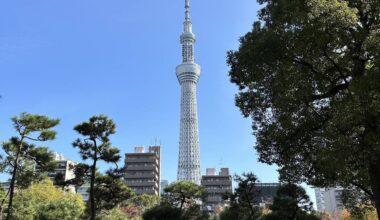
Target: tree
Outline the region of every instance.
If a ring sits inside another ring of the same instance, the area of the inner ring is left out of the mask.
[[[130,209],[133,207],[135,207],[136,208],[138,213],[137,214],[141,216],[145,211],[159,204],[160,202],[160,197],[155,195],[141,194],[143,195],[138,195],[131,198],[128,202],[126,209]],[[132,208],[131,212],[133,210]]]
[[[96,209],[95,194],[96,170],[98,161],[104,161],[108,163],[115,163],[119,161],[120,157],[118,148],[112,147],[109,138],[110,135],[115,133],[116,126],[112,120],[103,115],[91,117],[88,121],[82,123],[74,127],[75,132],[76,131],[84,137],[84,139],[78,139],[74,141],[73,146],[79,149],[79,152],[83,160],[92,159],[92,165],[81,164],[80,166],[83,172],[81,176],[89,175],[90,189],[89,195],[90,217],[91,220],[96,220]]]
[[[181,211],[180,209],[167,204],[163,204],[154,207],[148,210],[143,214],[142,218],[145,220],[177,220],[181,219]]]
[[[174,207],[179,207],[180,211],[184,210],[185,208],[189,208],[206,199],[207,195],[207,194],[204,188],[192,182],[184,181],[180,181],[171,184],[167,186],[164,190],[165,194],[163,196],[164,202],[171,204]]]
[[[225,220],[233,218],[244,220],[253,220],[257,219],[261,216],[261,212],[257,205],[257,201],[255,201],[255,198],[259,193],[256,187],[256,184],[258,181],[257,177],[252,173],[243,173],[243,176],[235,175],[234,179],[238,184],[238,186],[233,194],[226,196],[230,201],[231,205],[222,212],[220,216],[220,220]]]
[[[55,187],[50,179],[45,179],[38,183],[32,184],[29,188],[18,190],[15,196],[15,202],[14,206],[15,210],[14,217],[16,220],[37,219],[49,220],[58,219],[63,219],[72,220],[79,219],[84,212],[85,208],[85,205],[80,195],[69,193]]]
[[[110,175],[98,175],[95,181],[94,189],[95,207],[97,211],[106,210],[111,210],[120,205],[127,202],[135,193],[125,184],[123,180],[117,177]]]
[[[128,214],[123,212],[122,210],[118,208],[113,208],[115,209],[108,210],[104,210],[100,213],[99,218],[99,220],[125,220],[132,219]]]
[[[190,220],[197,219],[201,220],[205,220],[209,218],[209,216],[206,212],[201,210],[199,203],[207,198],[207,194],[204,188],[194,183],[186,181],[179,181],[169,185],[164,189],[164,193],[160,204],[149,209],[143,214],[143,219],[146,220],[168,220],[173,219]]]
[[[228,52],[229,74],[232,82],[238,85],[240,91],[236,97],[236,103],[245,117],[251,117],[253,121],[253,130],[257,140],[256,148],[261,162],[278,165],[281,179],[292,182],[306,182],[311,185],[323,187],[334,186],[355,187],[369,195],[380,214],[380,126],[380,51],[378,47],[380,40],[380,5],[378,0],[294,0],[257,0],[265,6],[259,13],[259,21],[254,23],[252,31],[241,38],[239,50]]]
[[[60,121],[57,119],[51,119],[45,116],[25,113],[21,113],[19,117],[13,117],[12,119],[13,125],[17,133],[17,136],[10,138],[10,140],[2,145],[5,155],[2,159],[2,166],[5,171],[11,174],[9,193],[7,219],[10,220],[13,218],[13,199],[16,185],[24,187],[28,186],[33,180],[41,178],[40,174],[46,171],[54,170],[55,165],[52,153],[45,147],[37,147],[29,142],[43,142],[55,139],[56,133],[52,128],[56,126]],[[38,166],[38,172],[35,171],[34,166]]]
[[[52,201],[50,201],[40,206],[39,217],[38,219],[43,220],[54,220],[58,219],[63,220],[79,220],[84,213],[85,207],[84,203],[80,195],[77,195],[69,193],[62,198],[58,200]]]
[[[312,214],[308,214],[313,210],[312,204],[305,190],[301,187],[297,185],[291,183],[280,186],[274,199],[273,203],[270,208],[272,212],[265,217],[265,220],[295,220],[293,219],[300,220],[318,220],[319,218]]]

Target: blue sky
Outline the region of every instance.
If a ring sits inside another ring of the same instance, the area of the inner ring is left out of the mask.
[[[120,148],[123,153],[131,152],[135,146],[148,146],[154,144],[156,139],[162,144],[162,179],[173,181],[176,177],[179,131],[180,87],[175,75],[175,66],[181,62],[179,38],[184,17],[184,0],[163,0],[159,1],[137,0],[114,0],[110,1],[96,0],[32,0],[0,1],[0,93],[3,97],[0,101],[0,140],[5,140],[14,134],[9,118],[22,112],[38,113],[61,119],[61,124],[57,127],[58,135],[55,141],[46,143],[52,150],[62,153],[68,158],[79,161],[80,157],[71,145],[72,141],[79,136],[73,130],[73,126],[96,114],[105,114],[117,123],[117,133],[110,138],[114,145]],[[223,1],[217,0],[191,0],[191,15],[197,40],[195,48],[196,62],[202,66],[201,78],[198,84],[198,106],[202,173],[209,167],[229,167],[232,173],[253,171],[262,182],[276,182],[278,175],[275,168],[257,162],[257,157],[253,147],[256,141],[252,135],[250,119],[244,119],[234,103],[234,98],[237,88],[229,82],[226,60],[226,51],[238,48],[240,36],[249,31],[260,6],[253,0]],[[103,170],[108,166],[103,164]]]

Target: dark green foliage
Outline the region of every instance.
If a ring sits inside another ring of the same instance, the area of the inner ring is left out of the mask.
[[[201,210],[199,206],[193,206],[188,209],[184,212],[179,209],[179,208],[171,206],[167,204],[165,205],[166,204],[162,205],[159,205],[152,208],[145,212],[142,217],[145,220],[208,220],[209,216],[207,212]]]
[[[142,218],[145,220],[180,220],[181,218],[181,210],[178,208],[173,207],[169,205],[158,205],[148,210],[143,214]]]
[[[255,203],[255,198],[258,192],[255,186],[258,181],[257,177],[252,173],[243,173],[242,177],[236,174],[234,179],[238,184],[238,186],[233,194],[228,196],[231,204],[230,207],[226,208],[221,214],[221,220],[227,220],[233,216],[240,220],[253,220],[258,219],[261,215],[260,210]]]
[[[111,145],[109,138],[110,135],[115,133],[116,126],[112,120],[103,115],[91,117],[89,120],[78,125],[73,129],[85,137],[82,139],[77,139],[73,144],[74,147],[79,149],[79,152],[84,160],[92,160],[92,165],[80,164],[75,170],[75,174],[78,175],[75,181],[80,184],[83,184],[87,179],[90,184],[89,200],[90,220],[96,220],[96,205],[95,196],[96,170],[98,161],[104,161],[108,163],[114,163],[118,162],[120,158],[119,149]]]
[[[301,187],[297,185],[293,184],[283,184],[278,190],[275,198],[273,204],[270,208],[272,212],[265,217],[265,220],[270,220],[274,219],[283,220],[306,220],[310,219],[310,220],[314,219],[318,220],[318,218],[312,214],[308,214],[312,212],[312,203],[307,195],[305,190]]]
[[[258,0],[265,6],[259,13],[260,20],[253,25],[253,30],[240,39],[240,50],[228,52],[228,63],[231,68],[229,73],[232,82],[236,84],[240,90],[236,97],[236,104],[241,110],[244,116],[253,118],[253,130],[257,140],[256,148],[261,162],[279,165],[281,179],[292,182],[303,182],[322,187],[339,185],[345,187],[353,187],[366,193],[376,205],[378,212],[380,212],[380,141],[380,31],[380,0],[293,0]]]
[[[352,216],[356,217],[357,216],[362,216],[366,214],[374,211],[373,201],[371,199],[367,194],[361,191],[356,188],[347,188],[342,191],[341,198],[344,205],[345,209],[347,209],[351,215]],[[358,217],[357,217],[357,219],[362,219]],[[357,204],[360,203],[360,205]]]
[[[171,204],[174,207],[179,207],[180,209],[181,210],[185,208],[189,208],[195,205],[196,205],[197,201],[203,201],[207,198],[207,194],[204,188],[194,183],[186,181],[178,181],[180,182],[176,182],[169,185],[164,189],[165,194],[164,192],[163,198],[164,202]]]
[[[97,211],[104,210],[110,210],[118,206],[123,203],[124,203],[134,195],[134,193],[124,182],[121,178],[115,178],[114,176],[106,175],[97,175],[95,182],[94,193],[96,208]]]
[[[157,220],[162,219],[169,220],[173,219],[180,220],[206,220],[210,218],[207,212],[201,210],[199,202],[206,199],[207,195],[204,188],[194,183],[186,181],[180,181],[171,184],[164,189],[165,192],[161,200],[161,204],[158,205],[146,211],[143,215],[143,220]]]
[[[33,181],[41,180],[45,172],[54,170],[55,166],[53,159],[53,154],[45,147],[41,147],[35,146],[32,142],[43,142],[55,139],[56,133],[52,128],[56,126],[60,121],[57,119],[51,119],[45,116],[23,113],[18,117],[13,117],[12,119],[13,125],[17,133],[17,136],[11,137],[9,141],[2,144],[3,149],[5,154],[2,158],[1,164],[2,170],[10,174],[11,175],[10,184],[8,206],[8,212],[7,219],[12,219],[13,213],[13,199],[16,185],[19,189],[28,187]],[[38,169],[38,173],[34,168],[36,165]]]

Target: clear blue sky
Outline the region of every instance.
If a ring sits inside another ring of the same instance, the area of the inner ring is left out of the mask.
[[[0,93],[3,97],[0,101],[0,140],[7,140],[13,133],[10,118],[22,112],[38,113],[61,119],[61,124],[57,127],[58,135],[56,140],[47,144],[52,150],[62,153],[68,158],[79,161],[80,157],[71,145],[72,141],[79,136],[72,130],[73,126],[87,119],[94,114],[106,114],[117,123],[117,132],[110,140],[124,153],[133,151],[134,146],[148,146],[154,144],[156,138],[162,142],[162,178],[171,181],[176,180],[179,128],[180,87],[175,75],[175,66],[181,62],[179,38],[182,28],[184,0],[164,0],[156,1],[138,0],[134,1],[128,0],[63,0],[59,1],[43,0],[13,0],[0,2]],[[197,39],[195,50],[196,61],[203,67],[198,87],[198,106],[202,173],[209,167],[229,167],[232,173],[253,171],[262,182],[277,182],[278,175],[275,168],[257,162],[257,157],[253,147],[256,141],[252,135],[250,119],[244,119],[234,103],[234,98],[237,88],[229,82],[226,60],[226,51],[233,49],[238,49],[238,38],[250,30],[260,6],[253,0],[228,1],[224,0],[191,0],[192,21]]]

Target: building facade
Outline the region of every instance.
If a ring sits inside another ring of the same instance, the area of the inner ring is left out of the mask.
[[[334,219],[338,219],[341,213],[344,208],[342,201],[341,196],[343,189],[344,188],[338,187],[334,188],[315,188],[316,199],[317,209],[318,211],[323,212],[330,214],[333,218]]]
[[[199,185],[201,180],[200,163],[200,155],[199,142],[198,125],[197,104],[196,93],[197,83],[200,76],[201,69],[199,65],[194,62],[194,50],[195,36],[192,31],[192,23],[190,19],[190,0],[185,0],[185,20],[183,24],[183,31],[180,37],[180,41],[182,45],[182,63],[176,67],[176,74],[181,87],[181,100],[180,123],[179,152],[178,161],[177,180],[181,181],[184,180],[193,182]]]
[[[227,193],[232,193],[232,178],[229,172],[229,168],[221,168],[221,169],[218,175],[215,168],[207,168],[206,171],[206,175],[202,176],[201,184],[207,192],[207,199],[205,203],[204,202],[204,207],[209,211],[214,211],[217,209],[226,205],[225,201],[222,197]]]
[[[125,154],[125,170],[124,179],[127,186],[134,190],[138,195],[144,194],[159,195],[160,191],[160,146],[150,146],[148,152],[145,152],[145,147],[136,147],[134,153],[129,153]]]

